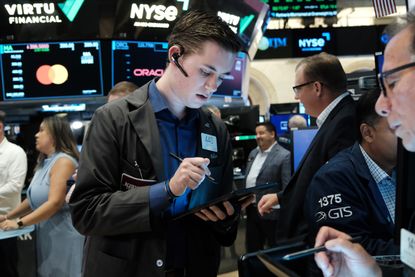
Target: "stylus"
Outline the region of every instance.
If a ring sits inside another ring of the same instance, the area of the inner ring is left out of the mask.
[[[300,258],[311,255],[318,252],[327,251],[327,248],[324,246],[320,246],[318,247],[312,248],[288,254],[282,257],[283,260],[292,260]],[[361,236],[357,236],[350,239],[351,242],[355,242],[359,241],[362,237]]]
[[[183,159],[171,152],[169,152],[169,155],[181,162],[183,161]],[[216,180],[212,177],[211,176],[206,174],[206,177],[212,182],[216,184],[217,184]],[[209,168],[205,165],[201,167],[208,173],[209,175],[210,173],[210,172]]]

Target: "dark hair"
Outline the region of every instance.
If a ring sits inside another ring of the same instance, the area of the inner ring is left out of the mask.
[[[275,135],[275,139],[277,139],[277,134],[275,126],[269,121],[265,121],[263,122],[258,123],[257,122],[256,127],[263,126],[264,126],[267,131],[270,132],[274,132]]]
[[[318,54],[307,57],[302,60],[296,65],[296,71],[299,67],[304,65],[303,70],[306,81],[319,81],[323,83],[323,87],[325,84],[332,92],[336,93],[340,93],[344,92],[347,88],[347,78],[344,70],[339,60],[336,56],[323,52]]]
[[[235,53],[239,51],[241,47],[236,35],[222,19],[214,13],[206,11],[193,10],[183,14],[176,23],[171,33],[168,38],[169,48],[174,45],[179,45],[182,56],[185,53],[194,53],[201,49],[203,43],[207,41],[217,42],[222,48]]]
[[[0,110],[0,123],[4,123],[5,122],[6,114],[4,111]]]
[[[360,131],[360,125],[365,123],[372,127],[377,124],[377,123],[381,117],[376,113],[375,107],[377,100],[380,94],[380,89],[374,89],[362,94],[357,103],[356,112],[356,123],[358,138],[359,143],[361,143],[363,139],[362,135]]]
[[[66,118],[60,116],[52,116],[44,118],[42,122],[50,135],[55,144],[55,148],[56,152],[62,152],[67,154],[73,157],[74,159],[79,160],[79,152],[76,145],[76,141],[74,136],[70,128],[70,126]],[[41,165],[46,157],[46,154],[40,153],[38,157],[37,166]]]
[[[116,83],[109,92],[108,95],[108,96],[112,95],[119,96],[123,97],[124,96],[131,93],[137,89],[138,89],[138,86],[135,84],[131,82],[127,81],[123,81]]]

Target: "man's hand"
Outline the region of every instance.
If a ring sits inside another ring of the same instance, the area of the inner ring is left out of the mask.
[[[258,210],[261,215],[262,216],[271,212],[272,211],[272,207],[279,204],[279,200],[277,194],[275,193],[271,193],[273,194],[267,194],[262,197],[258,203]]]
[[[209,163],[210,163],[209,159],[205,158],[197,157],[192,158],[184,158],[179,167],[176,171],[174,175],[170,180],[168,184],[172,193],[176,196],[182,195],[185,191],[187,187],[193,190],[197,188],[203,181],[206,174],[210,174],[206,170]]]
[[[228,216],[232,216],[235,212],[235,210],[231,203],[229,201],[225,201],[221,203],[225,209],[224,211],[217,206],[215,205],[211,206],[207,209],[203,209],[199,212],[195,214],[200,218],[205,221],[211,221],[215,222],[226,219]]]
[[[224,201],[221,205],[225,208],[225,212],[217,206],[215,205],[209,207],[209,209],[203,209],[199,212],[196,213],[196,217],[197,216],[205,221],[211,221],[216,222],[220,220],[223,220],[230,216],[234,215],[235,211],[235,209],[229,201]],[[243,200],[240,204],[242,210],[244,209],[253,202],[255,196],[253,195]]]
[[[351,237],[348,235],[335,229],[329,227],[323,226],[319,231],[317,235],[315,245],[316,247],[324,245],[329,251],[316,253],[315,256],[315,260],[318,266],[322,271],[325,276],[335,277],[336,276],[354,276],[358,277],[377,276],[382,276],[381,271],[375,261],[364,249],[361,245],[350,241]]]

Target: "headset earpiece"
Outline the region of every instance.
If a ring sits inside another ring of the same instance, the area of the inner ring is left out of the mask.
[[[177,63],[180,56],[180,54],[178,53],[173,53],[172,55],[172,59],[174,63]]]

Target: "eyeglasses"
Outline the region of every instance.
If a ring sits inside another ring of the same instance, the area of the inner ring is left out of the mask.
[[[388,79],[391,75],[409,68],[414,67],[415,67],[415,62],[412,62],[392,69],[378,74],[377,76],[379,85],[384,96],[385,97],[387,97],[387,89],[391,90],[391,85],[389,85],[393,83],[393,80]]]
[[[315,82],[318,82],[316,81],[311,81],[295,86],[292,87],[292,88],[295,94],[298,94],[299,93],[299,89],[302,87],[306,86]]]

